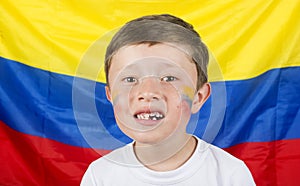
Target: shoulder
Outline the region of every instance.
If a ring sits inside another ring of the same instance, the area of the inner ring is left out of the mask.
[[[203,156],[208,160],[213,160],[213,162],[216,162],[218,166],[236,166],[243,165],[244,163],[243,161],[235,157],[224,150],[218,147],[208,143],[198,138],[197,137],[198,143],[197,153],[203,158]]]
[[[122,173],[126,169],[128,164],[130,164],[130,162],[128,154],[130,151],[130,144],[115,150],[104,156],[94,161],[90,164],[83,177],[81,183],[81,185],[102,185],[102,184],[107,182],[106,178],[111,178],[113,177],[121,171]]]
[[[199,146],[198,151],[199,158],[204,158],[205,164],[210,171],[216,173],[222,181],[220,182],[225,183],[229,183],[229,185],[255,185],[251,174],[248,168],[243,161],[235,157],[224,150],[218,147],[208,143],[200,139],[198,139]]]
[[[114,150],[106,155],[92,162],[89,167],[90,167],[97,170],[97,172],[103,170],[106,172],[107,172],[107,168],[106,170],[105,167],[109,167],[110,169],[114,167],[121,167],[125,165],[131,164],[131,161],[132,145],[130,144],[127,145],[122,147]]]

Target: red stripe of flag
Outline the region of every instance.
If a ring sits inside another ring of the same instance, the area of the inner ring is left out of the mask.
[[[300,139],[291,139],[289,140],[280,140],[269,142],[253,142],[240,144],[226,149],[225,150],[242,160],[246,163],[252,173],[257,185],[260,186],[272,185],[293,186],[299,185],[300,181],[299,170],[300,172]]]
[[[11,129],[7,125],[0,121],[0,136],[1,142],[0,159],[1,163],[0,170],[0,185],[79,185],[81,178],[90,162],[101,156],[91,148],[84,148],[67,145],[45,138],[24,134]],[[245,161],[251,171],[258,186],[263,185],[296,185],[300,183],[300,178],[299,174],[300,166],[300,139],[294,139],[292,140],[281,140],[269,142],[252,142],[236,145],[225,150],[237,157]],[[106,150],[101,150],[100,154],[104,154],[110,152]]]
[[[0,185],[32,185],[30,186],[39,185],[79,185],[81,178],[89,164],[94,160],[101,156],[91,148],[84,148],[67,145],[49,139],[25,134],[16,131],[8,127],[7,125],[0,121],[0,137],[1,141],[0,156],[0,160],[1,164],[0,169]],[[108,153],[109,151],[102,150],[100,154]]]

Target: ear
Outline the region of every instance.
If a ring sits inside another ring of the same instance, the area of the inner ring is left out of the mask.
[[[105,86],[105,91],[107,99],[112,103],[112,98],[110,88],[107,86]]]
[[[200,109],[207,100],[209,97],[211,93],[211,85],[209,83],[205,83],[197,92],[194,97],[194,99],[192,105],[191,111],[193,114],[199,111]]]

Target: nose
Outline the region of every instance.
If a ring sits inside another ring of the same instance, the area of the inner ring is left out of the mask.
[[[144,101],[146,102],[157,101],[161,99],[161,90],[160,86],[161,86],[158,79],[153,77],[147,77],[149,78],[144,78],[140,83],[137,90],[138,94],[137,99],[138,97],[138,101]]]

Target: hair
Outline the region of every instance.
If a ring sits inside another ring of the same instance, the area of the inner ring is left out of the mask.
[[[148,43],[150,46],[161,43],[169,43],[180,46],[178,47],[184,49],[187,54],[191,57],[191,61],[195,63],[197,71],[197,89],[199,89],[203,84],[207,82],[207,67],[209,59],[208,50],[205,44],[201,40],[200,36],[194,29],[192,25],[179,18],[172,15],[166,14],[162,14],[158,15],[150,15],[141,17],[128,22],[115,34],[107,48],[105,58],[105,69],[107,85],[109,86],[109,81],[108,77],[112,59],[115,53],[121,48],[125,46],[143,44]]]

